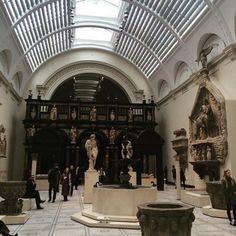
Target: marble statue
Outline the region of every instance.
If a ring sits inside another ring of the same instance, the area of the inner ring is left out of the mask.
[[[55,104],[54,104],[52,108],[51,107],[50,116],[50,120],[56,120],[57,118],[57,108]]]
[[[98,153],[98,147],[95,134],[91,134],[89,140],[88,138],[85,144],[85,148],[87,152],[87,155],[89,159],[89,169],[90,171],[94,170],[94,168],[95,166]]]
[[[96,121],[97,117],[97,111],[95,106],[94,105],[90,112],[90,120],[92,121]]]

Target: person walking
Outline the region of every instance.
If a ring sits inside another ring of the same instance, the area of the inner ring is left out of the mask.
[[[28,179],[26,183],[26,192],[24,196],[24,198],[34,198],[35,200],[35,204],[36,202],[37,209],[43,209],[40,204],[46,202],[43,200],[41,200],[40,195],[38,190],[36,190],[36,185],[35,180],[33,175],[31,175]]]
[[[221,181],[222,185],[222,189],[224,194],[227,207],[227,215],[230,222],[230,225],[232,225],[236,226],[236,184],[235,180],[231,177],[231,171],[228,169],[224,171],[224,175]],[[233,210],[234,224],[232,221],[231,210]]]
[[[74,195],[73,194],[73,190],[75,186],[75,189],[77,184],[76,181],[76,171],[73,165],[70,166],[69,174],[70,178],[69,177],[70,181],[70,196]]]
[[[64,201],[68,201],[68,196],[70,188],[69,182],[70,184],[69,176],[70,172],[69,174],[70,171],[68,167],[66,167],[62,174],[60,182],[62,185],[62,190],[61,194],[64,198]]]
[[[53,204],[55,201],[57,192],[59,192],[59,189],[60,175],[61,177],[60,173],[59,168],[57,164],[56,165],[55,163],[53,168],[49,170],[48,174],[49,190],[49,198],[48,202],[50,202],[52,199]],[[52,196],[52,190],[53,192],[53,199]]]

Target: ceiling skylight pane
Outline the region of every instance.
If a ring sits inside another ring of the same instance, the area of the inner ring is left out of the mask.
[[[75,38],[81,40],[88,40],[105,41],[111,41],[112,36],[113,32],[109,30],[101,28],[88,27],[86,28],[79,28],[75,30]]]
[[[121,1],[119,0],[110,0],[112,1],[106,0],[85,0],[87,1],[80,0],[76,0],[76,15],[88,16],[101,17],[117,18],[119,13],[119,6],[121,5]]]

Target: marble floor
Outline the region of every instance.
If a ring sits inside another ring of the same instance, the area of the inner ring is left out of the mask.
[[[90,228],[74,221],[70,219],[71,215],[91,206],[90,204],[83,204],[82,200],[83,188],[81,187],[76,191],[75,189],[73,197],[70,197],[68,202],[63,202],[60,194],[58,194],[57,199],[55,203],[50,203],[46,202],[41,205],[45,208],[42,210],[38,210],[34,209],[30,211],[30,219],[23,225],[9,225],[9,228],[13,234],[18,233],[19,236],[67,236],[65,235],[72,236],[141,236],[141,231],[139,230],[116,229],[102,228]],[[192,236],[236,236],[236,226],[230,226],[227,219],[214,218],[203,215],[200,208],[194,208],[195,219],[192,229]],[[166,186],[166,190],[164,191],[157,192],[157,197],[158,201],[179,202],[176,200],[176,190],[171,186]],[[47,191],[41,191],[40,193],[42,199],[47,199]]]

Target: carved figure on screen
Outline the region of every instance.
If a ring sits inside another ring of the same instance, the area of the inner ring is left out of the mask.
[[[69,134],[71,142],[71,144],[75,144],[76,143],[77,135],[77,131],[76,127],[72,126],[72,128],[70,130]]]
[[[6,148],[7,144],[6,140],[5,129],[3,125],[0,125],[0,156],[5,156],[6,154]]]
[[[98,154],[98,147],[95,134],[91,134],[89,140],[88,138],[85,144],[85,148],[87,152],[87,155],[89,159],[89,168],[88,170],[92,171],[92,169],[93,171],[96,163],[96,161]]]
[[[123,160],[125,158],[131,159],[133,154],[132,144],[131,141],[129,141],[127,136],[125,136],[127,135],[123,136],[123,139],[121,145],[122,149],[121,152]]]
[[[90,112],[90,120],[92,121],[96,121],[97,117],[97,110],[95,106],[94,105]]]
[[[32,127],[31,127],[27,129],[28,133],[28,137],[31,138],[29,137],[33,137],[36,132],[35,126],[33,124]]]
[[[115,114],[114,110],[111,110],[110,116],[110,120],[114,121],[115,119]]]
[[[55,104],[54,104],[52,108],[51,107],[50,116],[50,120],[56,120],[57,118],[57,108]]]
[[[109,133],[109,136],[110,144],[114,144],[116,136],[116,129],[115,131],[114,127],[112,127]]]
[[[147,111],[147,121],[152,121],[152,115],[150,111],[148,109]]]
[[[133,120],[133,111],[131,107],[130,107],[128,111],[128,122],[132,122]]]
[[[73,119],[74,121],[77,117],[76,110],[77,109],[73,108],[71,114],[72,121]]]
[[[36,117],[36,111],[35,106],[33,106],[30,112],[30,115],[31,119],[35,119]]]

